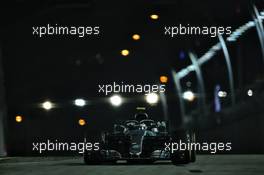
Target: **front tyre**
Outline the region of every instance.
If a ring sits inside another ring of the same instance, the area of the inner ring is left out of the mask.
[[[192,153],[191,150],[187,149],[183,151],[179,151],[179,150],[171,154],[171,160],[174,165],[183,164],[187,164],[191,162],[192,156],[191,158]],[[172,138],[173,142],[177,142],[181,141],[187,144],[189,144],[191,139],[189,133],[185,131],[179,131],[174,133],[173,132]]]
[[[191,160],[190,155],[190,151],[186,150],[183,152],[181,152],[173,153],[171,157],[172,164],[177,165],[182,164],[186,164],[190,163]]]
[[[84,163],[87,165],[97,165],[102,163],[103,162],[102,157],[100,153],[100,151],[92,151],[90,152],[85,152],[84,155]]]

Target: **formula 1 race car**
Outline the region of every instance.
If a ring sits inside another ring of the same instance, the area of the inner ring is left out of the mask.
[[[166,149],[166,144],[169,145],[169,143],[178,143],[179,141],[187,143],[195,142],[195,136],[192,132],[180,131],[169,133],[167,130],[166,122],[162,121],[160,122],[156,122],[150,119],[146,113],[137,113],[134,119],[125,121],[123,124],[118,124],[114,125],[114,131],[110,133],[107,132],[103,134],[100,143],[100,149],[97,151],[85,151],[84,156],[84,162],[89,165],[94,164],[100,164],[106,162],[110,162],[114,163],[119,160],[125,160],[129,163],[152,163],[158,160],[171,160],[173,164],[186,164],[195,161],[196,157],[195,150],[191,150],[175,151],[172,153],[171,149]]]

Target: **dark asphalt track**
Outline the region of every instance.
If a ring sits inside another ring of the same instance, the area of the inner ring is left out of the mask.
[[[88,166],[83,164],[82,158],[78,157],[70,158],[72,157],[64,158],[13,158],[6,160],[0,160],[0,175],[87,175],[151,175],[184,175],[197,174],[220,175],[264,175],[264,155],[199,155],[196,162],[188,165],[178,166],[171,165],[170,162],[158,162],[152,165],[128,165],[124,162],[119,163],[116,165],[106,165]]]

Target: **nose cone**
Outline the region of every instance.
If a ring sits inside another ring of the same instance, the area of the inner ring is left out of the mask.
[[[131,142],[130,153],[131,155],[135,155],[139,156],[141,154],[142,150],[142,145],[145,133],[145,130],[135,130],[130,133],[131,138]]]

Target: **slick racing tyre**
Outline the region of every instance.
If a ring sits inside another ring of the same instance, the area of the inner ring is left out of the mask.
[[[187,164],[191,162],[191,154],[192,154],[191,150],[187,149],[186,150],[180,151],[181,150],[175,151],[175,152],[171,154],[171,160],[174,165],[183,164]],[[191,142],[191,137],[189,133],[185,131],[177,131],[172,134],[172,138],[173,142],[178,143],[181,141],[187,144]]]
[[[93,151],[89,152],[85,152],[84,155],[84,163],[87,165],[94,165],[101,164],[103,161],[101,157],[100,151]]]

